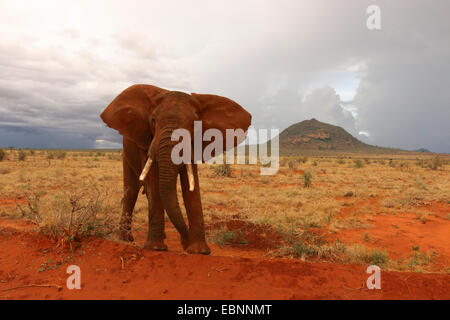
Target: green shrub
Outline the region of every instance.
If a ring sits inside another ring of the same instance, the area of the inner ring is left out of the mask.
[[[386,264],[388,262],[388,258],[386,252],[383,252],[376,250],[369,255],[369,262],[374,265],[382,266]]]
[[[362,168],[364,167],[364,163],[359,159],[355,159],[354,162],[355,169],[356,168]]]
[[[242,245],[248,244],[248,242],[244,237],[243,233],[240,229],[232,231],[230,230],[225,229],[219,231],[215,233],[213,242],[221,247],[227,244],[244,244]]]

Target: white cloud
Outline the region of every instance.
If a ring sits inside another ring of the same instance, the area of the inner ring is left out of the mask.
[[[120,138],[111,130],[104,127],[98,115],[121,90],[134,83],[148,83],[178,90],[221,94],[237,101],[252,113],[255,127],[277,127],[282,129],[293,123],[312,117],[342,126],[354,134],[365,131],[373,144],[414,149],[425,147],[433,150],[450,152],[449,122],[450,98],[447,88],[449,83],[450,29],[447,15],[450,10],[449,1],[435,1],[431,4],[420,1],[379,1],[382,19],[382,30],[374,32],[366,29],[366,8],[372,2],[364,0],[348,0],[344,6],[338,1],[248,1],[238,4],[202,0],[188,1],[82,1],[70,3],[58,1],[22,1],[0,1],[0,19],[5,28],[0,29],[0,132],[0,145],[42,143],[31,136],[30,130],[38,130],[49,144],[65,143],[61,138],[51,138],[55,131],[70,137],[65,144],[96,146],[98,139],[120,144]]]

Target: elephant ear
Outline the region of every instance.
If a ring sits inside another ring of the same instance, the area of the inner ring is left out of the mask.
[[[202,122],[202,126],[203,132],[212,128],[220,130],[224,139],[223,142],[224,151],[226,151],[226,129],[232,129],[234,130],[241,129],[246,132],[251,123],[251,114],[238,104],[230,99],[216,95],[206,94],[198,94],[192,93],[191,95],[199,102],[199,108],[197,111],[199,118]],[[242,139],[235,139],[234,144],[234,148],[246,138]],[[209,142],[203,145],[205,147]]]
[[[141,148],[146,150],[149,146],[152,140],[150,127],[148,117],[152,113],[156,106],[154,101],[157,96],[167,90],[149,85],[133,85],[125,90],[114,99],[107,107],[100,116],[102,120],[106,123],[108,127],[118,130],[120,134],[126,137],[137,144]]]

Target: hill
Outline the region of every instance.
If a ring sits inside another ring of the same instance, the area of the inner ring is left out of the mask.
[[[403,150],[379,147],[366,144],[357,139],[341,127],[318,121],[319,120],[313,119],[300,122],[292,125],[284,130],[279,136],[280,155],[294,155],[312,151],[320,153],[334,152],[365,153],[403,153]]]

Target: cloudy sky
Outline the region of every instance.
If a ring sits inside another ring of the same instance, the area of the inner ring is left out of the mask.
[[[110,0],[70,1],[40,1],[0,0],[0,143],[0,147],[65,148],[120,147],[120,136],[103,124],[98,116],[114,97],[129,85],[143,83],[190,92],[220,94],[236,101],[253,114],[253,125],[257,128],[278,128],[282,130],[293,123],[312,118],[342,126],[356,137],[371,144],[408,149],[427,148],[437,152],[450,153],[450,1],[376,0],[238,1],[193,0],[189,1],[114,1]],[[373,3],[381,8],[381,30],[368,30],[366,8]]]

